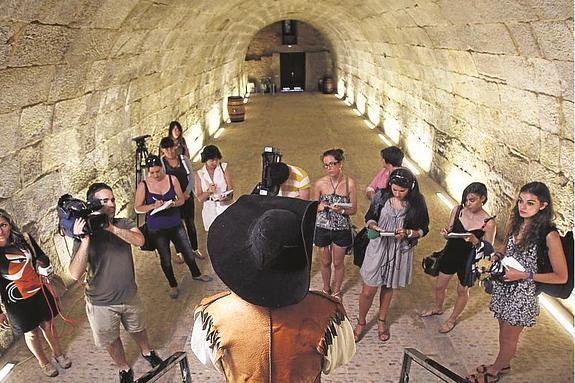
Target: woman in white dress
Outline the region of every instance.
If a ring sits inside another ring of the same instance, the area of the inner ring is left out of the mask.
[[[201,160],[204,166],[197,171],[195,175],[195,187],[197,198],[203,203],[202,216],[204,227],[207,233],[211,224],[217,216],[223,212],[233,201],[233,193],[227,193],[233,190],[232,177],[228,164],[221,161],[222,155],[219,149],[214,145],[207,145],[201,153]]]

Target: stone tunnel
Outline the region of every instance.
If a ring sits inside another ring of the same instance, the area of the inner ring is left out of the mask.
[[[57,233],[56,204],[58,196],[67,193],[83,197],[89,184],[97,180],[113,185],[122,215],[131,215],[135,185],[133,137],[149,133],[154,146],[165,135],[170,121],[180,120],[193,158],[228,120],[227,98],[262,90],[261,79],[267,76],[281,93],[279,53],[306,52],[305,92],[314,91],[324,74],[332,77],[337,95],[348,102],[390,141],[402,148],[418,167],[457,200],[467,183],[481,179],[492,193],[490,211],[501,218],[500,233],[519,186],[534,179],[545,182],[553,192],[558,227],[563,230],[573,227],[573,1],[563,0],[281,0],[194,0],[96,0],[0,0],[0,154],[5,172],[0,187],[0,207],[12,212],[23,227],[34,234],[62,272],[66,266],[66,243]],[[296,22],[302,38],[289,46],[278,41],[284,19]]]

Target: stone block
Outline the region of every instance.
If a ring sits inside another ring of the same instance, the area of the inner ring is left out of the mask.
[[[54,74],[54,66],[41,66],[43,67],[19,68],[11,68],[0,71],[0,84],[3,84],[0,88],[0,113],[5,113],[26,106],[39,103],[47,100],[51,82]]]
[[[137,0],[124,0],[120,2],[113,0],[104,0],[99,2],[99,6],[95,14],[90,20],[90,26],[96,28],[115,29],[119,29],[132,11],[139,1]]]
[[[418,26],[446,25],[450,23],[444,14],[442,8],[440,5],[430,2],[432,3],[423,3],[417,7],[411,8],[405,11],[410,15]]]
[[[501,103],[501,109],[507,114],[515,116],[518,119],[532,125],[538,125],[539,123],[537,109],[538,111],[537,98],[534,93],[509,87],[500,87]]]
[[[471,54],[469,52],[455,51],[446,51],[448,66],[444,69],[462,74],[473,76],[477,76],[478,74],[476,67]]]
[[[99,113],[112,111],[121,108],[125,106],[127,98],[128,89],[127,85],[121,85],[112,87],[103,92],[98,110]]]
[[[533,28],[540,48],[545,58],[551,60],[573,61],[573,36],[572,31],[568,28],[566,23],[562,21],[545,21],[543,22],[536,22],[532,23]]]
[[[533,90],[537,92],[543,93],[555,96],[561,96],[562,92],[562,88],[559,75],[557,71],[557,67],[552,60],[541,59],[534,58],[529,60],[530,64],[532,65],[534,74],[533,85]]]
[[[153,33],[146,30],[139,30],[135,31],[129,31],[123,32],[118,35],[111,50],[111,57],[114,58],[120,57],[124,55],[130,55],[137,54],[141,51],[141,47],[144,39],[146,38],[148,33]]]
[[[46,173],[46,174],[34,182],[26,186],[13,196],[14,216],[18,217],[18,220],[21,226],[25,226],[31,223],[39,221],[43,217],[49,214],[53,214],[53,210],[57,203],[58,197],[64,194],[61,187],[59,172]],[[30,203],[31,200],[35,203]]]
[[[477,17],[483,23],[506,23],[516,21],[526,22],[536,20],[538,19],[536,12],[531,6],[526,6],[525,4],[511,0],[483,0],[474,4],[478,10]]]
[[[23,145],[27,145],[40,139],[50,132],[52,122],[53,110],[53,105],[38,104],[36,105],[22,109],[19,122],[19,135]]]
[[[95,137],[95,141],[99,143],[104,142],[124,130],[128,128],[128,115],[124,109],[119,109],[111,112],[99,114],[94,125]],[[123,149],[117,148],[121,151]]]
[[[26,147],[19,151],[18,155],[20,163],[20,179],[22,184],[26,185],[34,181],[41,176],[42,172],[42,146],[41,142],[31,146]]]
[[[14,112],[0,115],[0,131],[2,139],[0,139],[0,155],[3,157],[10,153],[17,151],[23,144],[19,136],[18,131],[18,122],[20,114],[18,111]]]
[[[88,96],[85,96],[77,98],[59,102],[55,105],[54,109],[53,128],[52,127],[53,132],[58,132],[77,127],[85,123],[86,108]]]
[[[508,54],[515,55],[518,53],[508,30],[503,24],[475,24],[470,26],[466,35],[467,39],[467,43],[472,50],[479,52],[498,54]]]
[[[548,168],[553,169],[559,170],[562,145],[559,136],[554,134],[544,134],[541,141],[541,145],[540,160],[541,164]]]
[[[561,110],[563,118],[562,119],[563,124],[562,127],[562,137],[569,140],[573,141],[574,135],[574,121],[575,117],[574,112],[574,105],[572,101],[567,101],[563,100],[561,104]]]
[[[80,143],[78,139],[78,133],[72,126],[71,128],[63,129],[57,131],[45,137],[42,142],[42,168],[43,172],[52,171],[64,165],[72,163],[77,163],[81,160]]]
[[[7,156],[2,159],[3,180],[0,184],[0,199],[3,199],[12,197],[14,193],[18,192],[21,186],[20,179],[20,165],[19,160],[17,156]]]
[[[7,42],[4,44],[0,45],[0,69],[6,68],[8,64],[8,56],[11,48],[11,44],[7,44],[9,40],[12,39],[18,28],[18,26],[14,24],[6,23],[0,23],[0,41]]]
[[[472,39],[469,35],[469,31],[464,25],[456,25],[454,26],[444,26],[424,27],[424,28],[436,49],[440,48],[447,49],[460,50],[464,51],[470,48],[467,41]],[[457,36],[460,38],[454,39],[452,36]]]
[[[447,20],[452,24],[457,25],[463,25],[477,22],[477,15],[479,14],[479,10],[476,6],[476,2],[471,0],[444,0],[440,2],[442,12]]]
[[[82,191],[86,190],[89,186],[98,177],[98,173],[94,163],[88,156],[79,163],[72,166],[64,166],[61,171],[62,188],[70,193],[74,195],[84,195]]]
[[[511,23],[505,22],[509,29],[512,37],[515,42],[520,55],[526,57],[541,57],[541,52],[538,45],[535,35],[530,23]]]
[[[9,61],[9,65],[15,67],[23,66],[40,65],[56,64],[61,62],[64,54],[67,50],[73,38],[74,30],[65,27],[48,25],[30,24],[22,31],[16,39],[13,46],[13,52],[10,57]]]
[[[560,141],[560,157],[559,161],[560,163],[558,169],[564,173],[567,176],[573,180],[573,169],[575,165],[574,158],[574,142],[570,140],[562,139]]]
[[[556,67],[561,86],[563,99],[573,102],[574,100],[574,83],[573,62],[569,62],[555,61],[554,63]]]
[[[560,102],[557,98],[540,94],[537,97],[539,120],[541,128],[545,133],[549,133],[559,135],[562,129],[562,116],[560,108]]]
[[[75,32],[74,39],[66,53],[65,60],[69,63],[76,63],[98,61],[109,57],[110,52],[119,34],[117,31],[103,30],[76,29]]]
[[[49,102],[55,102],[66,99],[78,97],[84,94],[85,90],[86,78],[91,65],[87,64],[71,64],[69,65],[60,65],[56,67],[56,72],[50,89],[49,98]]]
[[[538,160],[540,155],[542,137],[541,136],[541,130],[536,126],[527,124],[516,119],[515,117],[507,115],[503,112],[503,123],[505,128],[500,131],[503,143],[514,149],[520,154],[525,156],[531,160]]]

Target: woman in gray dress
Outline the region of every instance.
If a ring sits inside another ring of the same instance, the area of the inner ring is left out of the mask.
[[[414,247],[419,239],[428,233],[429,219],[425,200],[419,189],[417,181],[412,172],[405,168],[398,168],[390,174],[389,183],[390,187],[377,192],[366,215],[366,224],[370,232],[370,242],[366,250],[364,261],[360,271],[363,281],[362,291],[360,295],[358,321],[353,333],[357,342],[360,337],[366,324],[366,317],[379,287],[381,287],[378,323],[378,336],[381,341],[388,341],[391,335],[385,324],[385,320],[391,301],[394,289],[407,286],[411,282]]]

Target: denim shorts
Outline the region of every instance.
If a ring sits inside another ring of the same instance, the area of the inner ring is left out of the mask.
[[[353,241],[352,233],[351,229],[337,230],[333,230],[317,227],[316,226],[315,231],[314,244],[319,247],[326,247],[334,244],[342,248],[346,248],[352,245]]]

